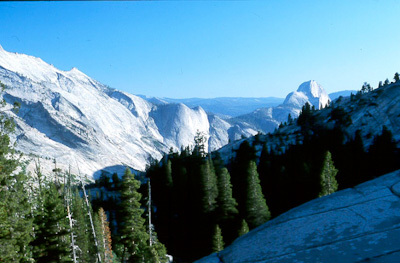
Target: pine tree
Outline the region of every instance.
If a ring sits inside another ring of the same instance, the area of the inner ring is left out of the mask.
[[[171,189],[173,185],[172,172],[172,164],[171,160],[167,160],[167,162],[165,166],[164,165],[165,173],[165,181],[164,183],[167,189]]]
[[[214,211],[216,207],[216,203],[217,203],[216,199],[218,195],[217,179],[216,176],[211,160],[208,159],[201,165],[200,170],[201,179],[202,199],[202,211],[204,214],[208,214]]]
[[[255,161],[251,161],[248,167],[247,173],[246,175],[247,179],[246,202],[246,220],[249,224],[251,228],[256,227],[264,223],[270,219],[271,215],[262,191]]]
[[[224,243],[221,228],[218,226],[220,225],[215,225],[212,241],[212,252],[218,252],[224,249]]]
[[[230,174],[226,168],[222,168],[220,173],[218,177],[218,196],[217,200],[218,208],[218,216],[223,220],[231,219],[238,214],[237,205],[238,205],[236,201],[232,195],[232,186],[230,178]]]
[[[90,224],[89,219],[87,214],[87,210],[83,200],[80,196],[78,190],[76,189],[72,197],[72,212],[74,223],[73,231],[76,237],[76,244],[79,249],[77,251],[77,256],[80,262],[87,262],[87,263],[91,262],[91,255],[96,253],[94,246],[90,246],[93,242],[92,237],[91,239]]]
[[[193,150],[193,154],[198,155],[202,156],[203,158],[206,154],[205,149],[206,148],[205,145],[207,141],[207,139],[204,133],[203,133],[198,130],[197,130],[194,140],[195,145]]]
[[[293,119],[290,113],[288,115],[288,121],[287,121],[289,125],[293,123]]]
[[[98,252],[98,257],[100,257],[101,261],[102,262],[104,261],[105,245],[103,237],[103,232],[101,220],[99,214],[100,213],[93,213],[93,217],[92,219],[96,237],[97,241],[97,247],[96,252]],[[100,261],[99,259],[93,257],[93,261],[97,262]]]
[[[397,83],[400,79],[399,74],[397,71],[394,76],[395,83],[396,81]]]
[[[14,173],[20,165],[18,157],[15,155],[15,151],[11,145],[9,135],[14,132],[15,124],[13,120],[6,115],[4,111],[0,111],[0,262],[18,262],[29,261],[31,258],[28,245],[31,240],[32,234],[32,230],[31,205],[26,187],[27,183],[27,176],[23,173]],[[0,82],[0,93],[2,94],[6,87],[3,83]],[[2,108],[7,104],[3,98],[0,102],[0,108]],[[18,111],[20,104],[14,104],[14,112]]]
[[[31,244],[33,247],[33,256],[36,262],[72,262],[71,257],[68,225],[67,218],[67,214],[64,205],[64,201],[57,188],[54,183],[48,182],[46,184],[41,186],[37,204],[38,206],[35,212],[34,222],[35,228],[35,238]]]
[[[249,228],[247,223],[246,220],[243,219],[241,223],[241,225],[238,231],[238,236],[241,236],[249,232]]]
[[[135,179],[129,168],[128,167],[123,175],[120,196],[120,207],[121,219],[120,226],[121,242],[124,246],[124,250],[122,258],[123,261],[132,262],[140,262],[144,260],[145,247],[147,247],[149,237],[146,232],[145,221],[142,217],[143,211],[140,203],[141,195],[138,191],[140,187],[140,182]]]
[[[397,152],[398,151],[397,147],[396,142],[393,138],[392,132],[384,125],[382,128],[382,133],[376,136],[375,137],[372,144],[369,149],[369,172],[370,174],[369,179],[373,178],[398,169],[400,164],[399,159]]]
[[[27,180],[24,174],[21,173],[10,177],[5,180],[2,177],[0,188],[0,262],[21,262],[28,261],[31,257],[28,245],[32,237],[32,219],[30,215],[31,209],[31,205],[28,200],[28,197],[26,193],[25,185]]]
[[[321,190],[319,194],[319,197],[325,196],[334,193],[338,188],[338,184],[335,177],[338,171],[334,166],[331,154],[328,150],[325,155],[322,171],[320,175],[320,180]]]
[[[236,152],[236,156],[233,162],[231,170],[231,176],[233,188],[233,196],[238,203],[238,209],[242,217],[244,217],[246,198],[247,200],[246,191],[247,178],[246,175],[248,170],[248,166],[250,162],[256,160],[255,148],[249,145],[248,141],[244,141]]]

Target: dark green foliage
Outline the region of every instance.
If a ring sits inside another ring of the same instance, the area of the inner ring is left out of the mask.
[[[369,163],[376,165],[371,165],[370,172],[372,173],[370,177],[372,178],[392,171],[399,167],[400,160],[398,151],[396,143],[393,138],[391,131],[385,126],[383,126],[381,134],[376,136],[372,144],[369,149]]]
[[[9,135],[14,131],[15,125],[13,119],[9,118],[4,112],[0,111],[0,262],[23,262],[31,260],[31,253],[28,245],[32,238],[32,230],[31,205],[26,187],[28,181],[26,176],[23,172],[15,173],[20,165],[18,156],[15,155],[15,151],[10,143]],[[0,82],[0,93],[2,94],[6,86]],[[0,108],[2,108],[7,104],[3,98],[0,103]],[[13,110],[18,111],[20,105],[15,102]]]
[[[102,186],[106,188],[107,189],[111,189],[112,185],[111,180],[110,182],[110,177],[109,177],[107,172],[103,171],[101,171],[101,174],[98,180],[96,180],[96,184],[97,182],[98,186]]]
[[[238,222],[237,221],[238,211],[237,207],[238,205],[235,199],[232,195],[232,186],[229,171],[224,167],[219,170],[218,175],[218,194],[217,203],[216,216],[215,220],[223,230],[225,234],[225,240],[228,245],[237,237],[236,231]]]
[[[233,160],[231,169],[232,183],[233,186],[239,186],[237,187],[233,187],[233,196],[238,203],[238,209],[240,213],[240,217],[243,218],[245,217],[246,206],[247,194],[247,186],[246,188],[248,182],[247,178],[249,163],[256,160],[255,148],[249,145],[248,141],[244,141],[236,152],[236,158]]]
[[[343,125],[343,126],[347,127],[352,124],[352,121],[350,115],[344,111],[344,109],[340,107],[336,107],[332,109],[331,114],[331,120],[336,121],[335,125],[339,126],[339,127]]]
[[[230,174],[226,168],[222,168],[218,176],[218,196],[217,200],[218,206],[217,211],[218,217],[222,220],[229,220],[234,218],[238,213],[237,204],[236,200],[232,197],[232,186],[230,178]]]
[[[367,155],[364,148],[364,145],[360,130],[357,130],[355,134],[354,138],[351,139],[337,151],[336,157],[335,166],[340,168],[336,178],[339,183],[339,189],[343,189],[351,187],[360,183],[366,180],[367,159]]]
[[[247,177],[246,192],[246,197],[245,216],[246,220],[251,228],[254,228],[264,223],[269,220],[271,216],[267,205],[264,196],[263,196],[256,164],[254,161],[251,161],[248,167],[247,173],[245,176]]]
[[[144,256],[145,248],[148,242],[148,236],[144,225],[145,221],[142,217],[143,211],[140,203],[141,195],[138,191],[141,183],[135,179],[129,168],[127,168],[123,176],[122,181],[120,199],[120,205],[121,217],[119,233],[121,234],[121,243],[123,244],[124,248],[122,259],[129,261],[127,262],[141,261]]]
[[[338,188],[338,184],[335,178],[338,171],[334,166],[332,159],[331,153],[328,151],[327,153],[326,151],[323,167],[321,172],[320,179],[321,190],[319,194],[320,197],[328,195],[334,193]]]
[[[312,113],[311,105],[307,102],[302,108],[302,109],[298,118],[297,119],[297,123],[301,128],[303,133],[305,134],[309,132],[313,126],[315,121],[315,118],[313,114]]]
[[[364,93],[371,92],[373,89],[369,83],[365,82],[364,83],[361,89],[361,93]]]
[[[384,86],[386,86],[390,84],[389,78],[388,80],[387,78],[384,82]]]
[[[218,252],[224,249],[224,243],[221,228],[217,225],[215,225],[212,242],[212,252]]]
[[[288,121],[287,121],[289,125],[293,123],[293,119],[290,113],[288,115]]]
[[[75,242],[79,249],[78,248],[76,252],[80,262],[92,262],[96,260],[96,249],[94,240],[93,235],[91,230],[90,221],[88,214],[87,207],[83,199],[76,188],[72,197],[72,218],[74,219],[73,232],[76,237]]]
[[[397,82],[400,80],[399,74],[397,71],[394,76],[394,81]]]
[[[64,198],[60,195],[58,187],[52,183],[49,182],[41,186],[37,202],[38,207],[35,212],[35,216],[34,220],[35,230],[34,234],[35,238],[31,244],[33,248],[33,256],[36,262],[72,262],[70,257],[71,253],[70,249],[69,230],[66,211],[64,205]]]
[[[218,195],[217,178],[214,170],[213,165],[211,160],[207,159],[200,167],[200,171],[201,181],[200,187],[202,190],[201,196],[202,204],[202,213],[207,214],[214,212],[216,205],[216,199]]]
[[[238,233],[238,236],[241,236],[249,232],[249,228],[247,222],[243,219],[240,226]]]
[[[93,261],[95,262],[97,261],[95,256],[98,250],[99,253],[102,260],[103,261],[104,261],[105,247],[106,244],[105,244],[103,236],[102,225],[100,217],[98,213],[92,213],[93,221],[93,223],[98,244],[98,248],[94,251],[93,255],[94,257]]]
[[[117,190],[117,192],[120,188],[121,182],[119,178],[117,173],[113,173],[112,176],[112,182],[113,190]]]
[[[0,262],[24,262],[31,258],[28,245],[32,238],[32,219],[30,215],[31,209],[31,204],[29,203],[27,193],[24,184],[26,184],[27,180],[24,174],[21,173],[16,175],[5,178],[3,173],[2,183],[0,193]]]
[[[327,116],[311,109],[311,105],[305,105],[297,122],[302,127],[300,132],[293,134],[293,144],[287,144],[287,134],[277,133],[263,136],[257,135],[252,146],[247,141],[243,141],[230,160],[225,162],[214,152],[212,165],[207,156],[197,153],[193,153],[186,148],[180,154],[172,152],[164,158],[161,164],[154,164],[146,171],[154,186],[154,202],[157,209],[154,213],[153,221],[160,234],[159,237],[177,261],[191,261],[211,253],[213,248],[210,244],[215,236],[215,228],[208,227],[218,225],[224,235],[224,241],[228,246],[238,235],[248,232],[249,224],[251,229],[269,219],[271,212],[274,217],[305,202],[340,189],[351,187],[383,173],[400,168],[399,153],[391,135],[386,131],[376,137],[368,153],[364,148],[362,133],[358,131],[351,135],[346,127],[352,124],[351,116],[344,110],[350,107],[341,107],[341,102],[337,102],[326,111],[331,112],[329,125],[325,125],[325,120],[321,120],[320,116]],[[358,93],[351,98],[352,103],[367,105],[365,97],[372,97],[379,93],[366,84],[364,92],[373,92],[372,96]],[[260,147],[264,138],[268,139],[262,150],[260,158],[256,156],[254,146]],[[215,195],[213,173],[217,174],[217,183],[218,189],[215,204],[213,200]],[[231,174],[231,183],[227,183]],[[343,98],[342,103],[348,101]]]

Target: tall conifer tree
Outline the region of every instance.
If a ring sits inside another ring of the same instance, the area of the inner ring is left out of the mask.
[[[90,230],[90,224],[89,219],[87,214],[87,210],[83,200],[80,196],[77,188],[72,197],[72,213],[74,221],[74,225],[73,230],[76,237],[76,244],[79,249],[77,249],[77,256],[80,262],[91,262],[91,255],[95,255],[96,251],[94,245],[90,246],[93,242],[92,237]]]
[[[120,227],[121,241],[124,246],[123,259],[124,262],[142,262],[144,259],[144,249],[148,243],[148,237],[145,226],[145,221],[142,217],[143,211],[140,203],[141,195],[138,191],[140,187],[140,182],[135,179],[129,168],[127,168],[122,178],[122,181],[120,197],[120,206],[121,218]]]
[[[232,197],[232,186],[230,178],[230,174],[226,168],[222,168],[218,177],[218,196],[217,200],[218,208],[217,207],[218,212],[217,214],[220,218],[222,220],[232,219],[236,215],[238,214],[237,204],[236,200]]]
[[[249,232],[249,228],[247,223],[246,220],[243,219],[241,223],[240,227],[238,231],[238,236],[241,236]]]
[[[216,199],[218,195],[217,179],[216,176],[211,160],[207,159],[203,163],[200,168],[201,183],[203,184],[201,185],[202,191],[202,211],[204,214],[208,214],[214,211],[216,207]]]
[[[338,188],[338,184],[335,177],[338,171],[334,166],[333,163],[332,157],[330,151],[326,152],[322,170],[320,177],[320,180],[321,190],[319,194],[320,197],[334,193]]]
[[[72,262],[70,248],[69,233],[68,229],[67,214],[64,205],[63,199],[54,183],[48,182],[40,187],[41,191],[39,194],[38,205],[35,215],[34,221],[35,227],[35,239],[31,244],[33,247],[33,255],[36,262]]]
[[[255,161],[250,161],[246,175],[247,179],[246,200],[246,220],[249,224],[251,228],[256,227],[264,223],[270,219],[271,215],[262,191]]]
[[[224,243],[221,228],[218,226],[220,225],[215,225],[212,242],[212,252],[218,252],[224,249]]]

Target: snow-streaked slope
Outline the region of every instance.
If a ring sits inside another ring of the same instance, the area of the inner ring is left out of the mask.
[[[155,105],[139,97],[109,88],[94,80],[75,68],[69,71],[60,70],[38,58],[22,54],[12,53],[0,49],[0,81],[8,86],[3,97],[11,104],[16,101],[20,102],[22,107],[18,114],[7,112],[15,118],[17,125],[17,131],[14,138],[17,142],[17,149],[26,154],[40,159],[42,166],[51,169],[50,165],[55,158],[59,167],[67,169],[70,164],[74,170],[80,168],[81,172],[91,175],[95,172],[106,167],[112,167],[127,165],[138,170],[144,170],[150,159],[158,159],[171,148],[177,149],[193,144],[193,139],[197,130],[203,132],[209,138],[210,128],[207,115],[202,108],[191,109],[182,104]],[[219,141],[215,145],[223,145]]]
[[[222,251],[197,261],[198,263],[243,262],[391,262],[398,262],[400,258],[400,170],[362,184],[350,189],[346,189],[325,197],[313,200],[289,211],[242,236]]]

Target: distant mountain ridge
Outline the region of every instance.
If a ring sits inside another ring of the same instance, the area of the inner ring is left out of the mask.
[[[191,108],[193,107],[200,106],[207,112],[216,114],[220,117],[225,118],[236,117],[253,111],[259,108],[266,107],[273,107],[281,104],[284,100],[283,98],[269,97],[252,98],[244,97],[224,97],[212,98],[208,99],[206,98],[191,98],[183,99],[163,98],[149,97],[138,95],[141,97],[155,104],[178,103],[182,103],[186,105]]]
[[[38,58],[23,54],[13,53],[0,49],[0,81],[8,87],[3,96],[9,104],[18,101],[22,106],[18,116],[7,110],[7,114],[15,118],[17,126],[16,134],[12,137],[17,143],[17,149],[26,154],[45,163],[52,163],[55,159],[60,168],[67,169],[70,165],[91,176],[106,168],[111,172],[126,166],[143,171],[151,159],[159,159],[172,148],[176,150],[192,145],[197,131],[203,133],[208,140],[208,148],[213,151],[233,141],[254,135],[259,131],[268,132],[276,128],[281,120],[287,119],[287,113],[293,113],[294,118],[301,109],[297,107],[292,110],[290,102],[271,108],[264,108],[253,113],[254,120],[248,117],[224,118],[211,112],[207,113],[202,107],[189,107],[181,103],[171,103],[159,101],[147,101],[140,97],[110,88],[91,78],[75,68],[68,71],[62,71]],[[268,125],[256,123],[264,121],[263,116],[267,116]],[[259,112],[266,113],[258,117]],[[43,165],[44,168],[52,165]],[[227,101],[232,99],[221,99]]]
[[[330,100],[329,96],[323,88],[314,79],[301,84],[297,90],[297,91],[289,93],[283,103],[275,107],[263,108],[258,109],[250,113],[228,120],[233,123],[245,122],[253,126],[258,130],[266,133],[274,131],[279,125],[281,123],[287,121],[290,113],[292,118],[296,118],[300,113],[302,106],[308,103],[318,109],[326,106]]]

